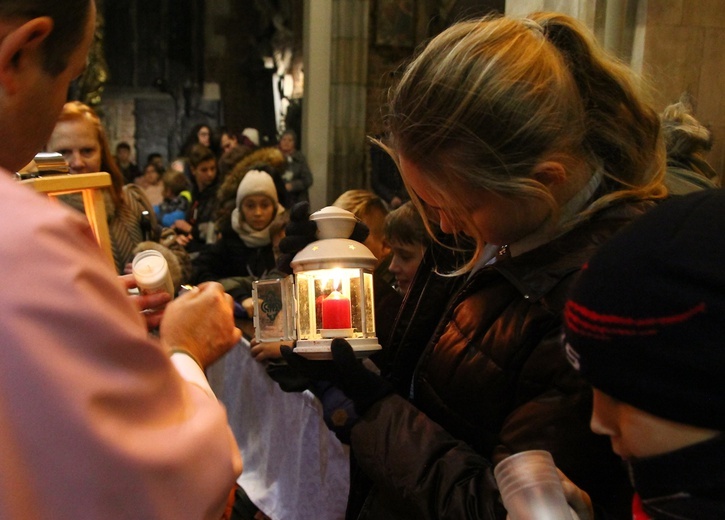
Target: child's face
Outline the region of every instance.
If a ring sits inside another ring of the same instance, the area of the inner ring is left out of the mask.
[[[151,184],[157,184],[160,179],[160,175],[157,169],[152,165],[147,165],[144,171],[144,176],[145,180]]]
[[[655,416],[612,397],[594,388],[594,393],[591,429],[596,433],[610,436],[613,451],[625,460],[653,456],[673,451],[714,437],[719,432],[675,422]]]
[[[251,195],[244,198],[241,205],[241,209],[243,214],[244,220],[248,223],[250,227],[256,231],[260,231],[266,228],[272,221],[274,217],[276,207],[273,200],[264,195]]]
[[[389,240],[388,242],[392,251],[392,256],[390,264],[388,268],[391,273],[395,275],[397,285],[400,293],[405,294],[422,260],[426,248],[421,244],[415,244],[405,243],[394,240]]]
[[[224,153],[227,153],[238,144],[236,136],[231,135],[227,133],[224,133],[221,138],[221,147]]]
[[[202,162],[195,168],[193,166],[191,169],[192,174],[196,180],[198,186],[200,190],[203,190],[210,185],[215,180],[217,169],[216,162],[213,158]]]

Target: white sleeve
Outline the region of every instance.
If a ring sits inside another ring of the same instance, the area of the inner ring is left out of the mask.
[[[190,355],[182,352],[174,352],[171,356],[171,360],[176,369],[184,380],[199,387],[207,393],[211,397],[216,399],[214,394],[202,369]]]

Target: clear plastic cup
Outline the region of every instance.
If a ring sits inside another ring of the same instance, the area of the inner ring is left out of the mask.
[[[551,454],[544,450],[531,450],[512,455],[500,462],[494,469],[494,473],[504,505],[508,513],[510,520],[566,520],[573,519],[578,520],[577,516],[569,506],[565,498],[562,486]]]

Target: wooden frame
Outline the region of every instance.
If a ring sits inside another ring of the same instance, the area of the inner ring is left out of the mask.
[[[108,226],[107,217],[102,189],[111,189],[111,178],[109,174],[104,172],[97,173],[57,175],[27,179],[20,182],[31,186],[37,191],[54,197],[60,195],[71,193],[81,192],[82,194],[85,212],[95,237],[111,264],[115,268]]]

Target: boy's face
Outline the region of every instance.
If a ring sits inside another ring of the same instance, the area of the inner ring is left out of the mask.
[[[402,295],[406,293],[417,270],[423,257],[425,250],[425,246],[421,244],[415,244],[405,243],[390,239],[388,242],[392,252],[392,257],[388,269],[395,276],[399,291]]]
[[[224,133],[221,138],[221,147],[224,153],[227,153],[238,144],[237,137],[226,133]]]
[[[594,393],[591,429],[596,433],[610,436],[613,451],[626,460],[654,456],[673,451],[712,438],[719,432],[675,422],[655,416],[612,397],[595,388]]]
[[[121,147],[117,149],[117,158],[119,162],[125,163],[129,162],[130,158],[130,150],[129,150],[124,147]]]

